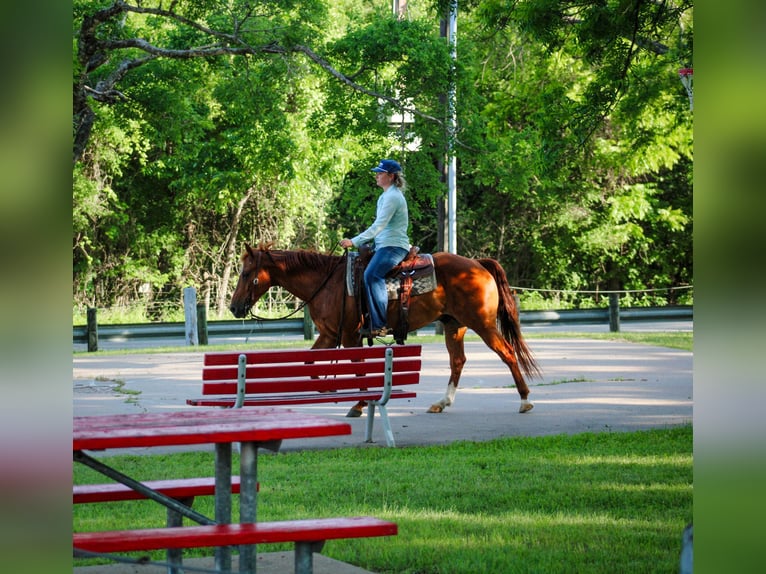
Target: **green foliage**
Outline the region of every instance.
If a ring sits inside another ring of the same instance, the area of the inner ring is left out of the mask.
[[[340,238],[370,225],[378,191],[368,171],[381,157],[395,157],[406,167],[412,241],[427,252],[444,248],[438,231],[444,224],[447,93],[453,81],[457,89],[458,251],[465,256],[498,258],[522,296],[555,306],[601,305],[599,298],[579,291],[654,289],[644,294],[627,295],[632,304],[676,303],[684,293],[670,288],[692,284],[692,120],[676,68],[692,65],[693,28],[691,3],[555,2],[548,0],[475,0],[461,4],[457,63],[450,59],[448,43],[439,33],[438,20],[446,14],[450,0],[408,6],[404,19],[392,17],[390,7],[356,1],[180,2],[131,4],[77,0],[73,7],[75,150],[89,136],[73,169],[73,259],[75,304],[107,307],[137,300],[151,305],[178,302],[184,285],[196,285],[224,310],[243,242],[275,241],[278,247],[331,250]],[[150,54],[131,40],[137,38],[184,56]],[[200,54],[212,46],[232,50],[227,54]],[[544,289],[561,295],[535,295],[524,288]],[[316,53],[324,64],[305,56],[304,46]],[[93,22],[93,35],[81,25]]]

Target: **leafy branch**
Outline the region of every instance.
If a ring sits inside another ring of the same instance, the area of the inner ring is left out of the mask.
[[[442,120],[425,113],[399,99],[366,87],[355,81],[352,77],[341,72],[309,46],[302,44],[284,46],[274,40],[258,44],[247,41],[245,24],[254,17],[254,7],[244,4],[244,11],[240,16],[232,15],[232,31],[229,32],[204,25],[175,11],[176,1],[167,9],[143,6],[138,2],[132,5],[122,0],[116,0],[111,6],[83,16],[78,36],[78,60],[80,72],[73,85],[73,163],[79,162],[88,143],[95,118],[90,100],[111,104],[127,97],[116,87],[131,71],[158,58],[183,59],[205,58],[229,55],[242,56],[302,54],[330,75],[353,90],[389,103],[404,111],[441,125]],[[117,36],[119,30],[125,30],[118,22],[128,13],[144,14],[160,17],[197,32],[214,41],[205,44],[180,48],[163,47],[144,38],[134,37],[121,38]],[[136,49],[141,55],[123,60],[107,73],[96,73],[109,64],[117,53]]]

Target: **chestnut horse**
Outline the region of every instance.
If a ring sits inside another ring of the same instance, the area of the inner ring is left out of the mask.
[[[503,269],[495,259],[471,259],[450,253],[440,252],[432,254],[438,286],[431,292],[411,297],[408,316],[409,330],[414,331],[438,320],[443,324],[445,340],[450,359],[451,373],[444,398],[430,407],[429,412],[438,414],[453,403],[466,357],[464,353],[464,335],[469,328],[481,337],[485,344],[495,352],[509,368],[521,399],[520,413],[529,412],[534,404],[528,400],[529,390],[521,369],[529,376],[537,375],[540,371],[532,354],[521,335],[517,309]],[[351,347],[363,345],[360,333],[361,320],[355,298],[347,295],[345,283],[346,256],[327,255],[309,251],[272,250],[269,245],[261,244],[256,250],[247,244],[241,259],[242,265],[240,276],[229,308],[236,318],[244,318],[269,288],[278,285],[305,302],[319,334],[312,348]],[[390,301],[388,308],[388,327],[395,327],[399,319],[398,301]],[[364,408],[363,402],[352,407],[347,416],[359,416]]]

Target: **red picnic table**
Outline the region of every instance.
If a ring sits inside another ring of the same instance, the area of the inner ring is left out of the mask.
[[[285,409],[248,408],[244,409],[218,409],[206,411],[195,410],[174,412],[75,417],[73,421],[73,459],[167,507],[201,524],[230,524],[231,519],[232,443],[240,442],[240,523],[255,523],[257,516],[257,460],[259,447],[277,451],[282,440],[351,434],[352,430],[349,424],[331,419]],[[191,445],[197,444],[215,444],[215,518],[211,519],[172,498],[154,490],[85,452],[119,448]],[[240,550],[239,572],[255,572],[256,546],[243,546]],[[221,546],[215,550],[216,570],[227,571],[231,566],[230,548]]]

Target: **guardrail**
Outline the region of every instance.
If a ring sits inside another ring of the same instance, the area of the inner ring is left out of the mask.
[[[541,311],[521,311],[519,317],[521,324],[539,325],[589,323],[609,323],[612,310],[608,308],[599,308],[597,309],[571,310]],[[693,320],[693,306],[668,306],[666,307],[650,307],[618,308],[619,321],[660,321]]]
[[[89,350],[97,350],[99,340],[106,341],[124,341],[136,339],[167,338],[185,338],[185,322],[170,322],[111,325],[102,325],[92,326],[82,325],[73,327],[73,344],[89,344]],[[307,340],[312,340],[315,332],[312,324],[300,317],[293,319],[282,319],[256,322],[252,320],[226,320],[205,322],[206,334],[198,339],[203,343],[209,336],[239,336],[255,338],[279,335],[303,336]],[[560,325],[589,323],[594,324],[608,324],[613,328],[615,320],[614,310],[607,308],[597,309],[541,311],[521,311],[519,317],[522,325]],[[693,320],[693,306],[670,306],[668,307],[647,307],[625,308],[617,310],[617,329],[611,329],[619,331],[619,321],[666,321]]]

